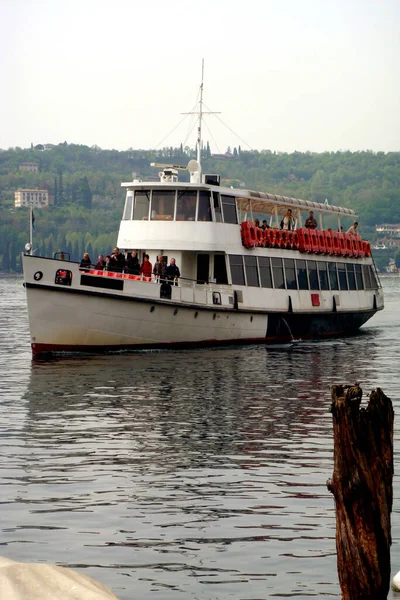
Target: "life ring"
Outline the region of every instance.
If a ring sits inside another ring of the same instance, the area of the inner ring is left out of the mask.
[[[296,249],[298,249],[298,236],[297,231],[292,231],[290,232],[291,248]]]
[[[318,252],[321,254],[326,254],[327,252],[326,243],[324,234],[325,232],[321,230],[317,230],[318,248]]]
[[[287,230],[281,230],[280,243],[280,247],[283,248],[287,248],[289,243],[289,231]]]
[[[338,255],[345,256],[346,256],[346,243],[345,234],[343,233],[338,233],[338,235],[340,254]]]
[[[317,230],[310,229],[309,232],[310,238],[311,252],[315,253],[319,253],[319,246],[318,239]]]
[[[353,243],[352,236],[349,234],[344,234],[345,238],[345,256],[353,257]]]
[[[256,227],[257,246],[261,246],[261,247],[265,246],[264,237],[264,231],[262,228],[258,227]]]
[[[333,255],[340,255],[341,252],[340,243],[339,233],[337,232],[331,232],[332,242],[332,251]]]
[[[279,248],[283,247],[282,246],[283,232],[283,230],[277,229],[276,231],[275,238],[274,247]]]
[[[276,247],[276,242],[278,230],[274,228],[269,230],[270,232],[269,236],[270,240],[270,246],[272,247]]]
[[[299,251],[303,253],[312,251],[311,250],[311,245],[309,233],[309,230],[304,228],[299,228],[296,233],[297,233],[297,242]]]
[[[371,250],[370,243],[367,241],[363,241],[363,248],[365,256],[367,257],[371,256]]]
[[[332,232],[330,231],[324,231],[323,234],[324,234],[326,253],[330,255],[332,255],[334,253],[333,248],[333,241]]]

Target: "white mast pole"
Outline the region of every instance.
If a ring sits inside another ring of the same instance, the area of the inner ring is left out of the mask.
[[[32,221],[33,213],[33,206],[31,201],[30,204],[30,255],[34,254],[33,253],[33,225]]]
[[[201,135],[202,119],[203,109],[202,111],[203,101],[203,92],[204,70],[204,59],[202,59],[202,76],[200,90],[199,113],[198,112],[199,118],[198,128],[197,151],[197,161],[199,165],[200,169],[199,170],[199,174],[201,174]]]

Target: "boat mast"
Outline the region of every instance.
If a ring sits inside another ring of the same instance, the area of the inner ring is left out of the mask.
[[[199,103],[198,122],[198,126],[197,149],[197,161],[199,165],[199,173],[201,173],[201,132],[202,126],[203,104],[203,93],[204,71],[204,59],[202,59],[202,75],[200,89],[200,99]]]

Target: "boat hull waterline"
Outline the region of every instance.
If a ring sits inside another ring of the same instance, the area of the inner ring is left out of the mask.
[[[291,313],[278,311],[259,312],[252,310],[237,310],[218,307],[202,307],[192,304],[185,306],[152,298],[117,296],[85,290],[61,289],[50,286],[26,283],[28,301],[32,351],[34,355],[43,353],[66,352],[70,353],[83,352],[98,353],[110,351],[208,346],[215,345],[286,342],[302,339],[323,338],[353,334],[376,312],[375,308],[343,312],[318,312]]]

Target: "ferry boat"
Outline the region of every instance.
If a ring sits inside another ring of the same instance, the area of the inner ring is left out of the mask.
[[[179,347],[248,343],[264,343],[353,334],[384,305],[383,293],[372,257],[369,243],[356,234],[340,233],[342,217],[356,218],[351,209],[278,195],[222,186],[219,175],[202,173],[200,157],[202,108],[202,89],[201,85],[197,147],[197,160],[190,161],[187,167],[176,165],[153,165],[161,169],[155,182],[134,181],[120,184],[127,192],[117,243],[127,259],[136,250],[140,261],[147,253],[153,266],[158,255],[168,264],[173,257],[180,269],[180,277],[169,279],[106,270],[82,269],[79,263],[68,261],[59,253],[52,258],[35,256],[29,243],[23,256],[24,283],[26,287],[32,354],[60,352],[98,352],[150,348]],[[318,229],[305,229],[302,221],[311,210],[319,220]],[[293,230],[281,229],[281,220],[290,208],[296,223]],[[337,230],[324,229],[322,220],[337,216]],[[263,230],[254,223],[255,218],[267,220],[269,227]],[[179,180],[182,169],[190,172],[189,181]]]

